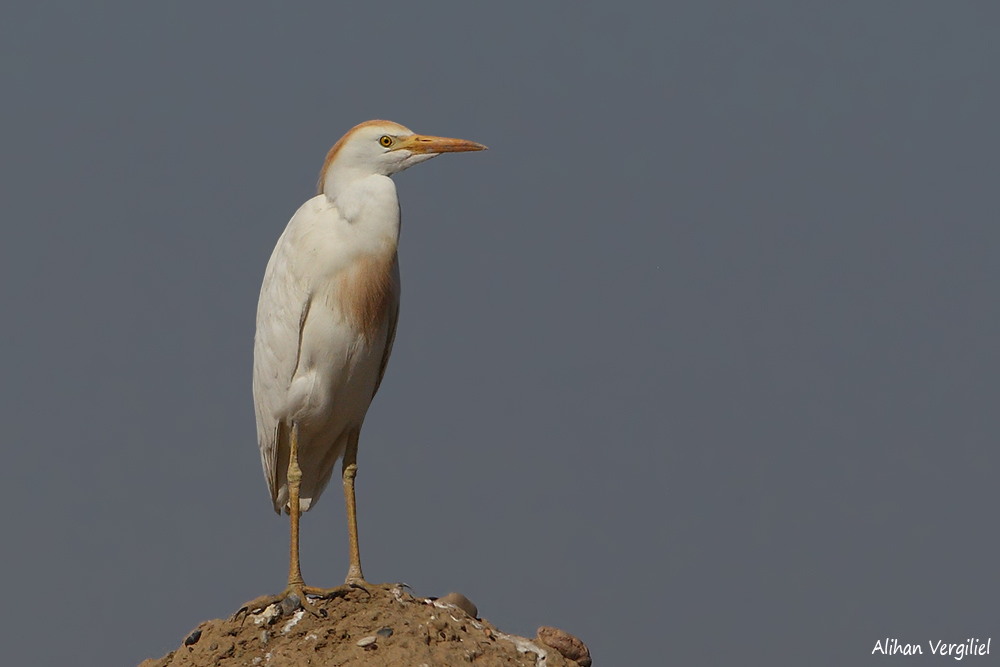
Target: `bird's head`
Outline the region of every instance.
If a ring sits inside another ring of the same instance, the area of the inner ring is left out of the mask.
[[[362,123],[354,127],[339,140],[328,153],[319,178],[319,192],[325,192],[328,176],[338,176],[352,179],[376,174],[388,176],[447,152],[486,151],[486,145],[464,140],[415,134],[406,127],[389,121],[374,120]]]

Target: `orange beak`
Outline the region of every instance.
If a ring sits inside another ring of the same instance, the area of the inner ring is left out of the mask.
[[[475,142],[459,139],[414,134],[403,139],[399,148],[406,149],[416,154],[437,154],[449,152],[462,152],[487,150],[486,146]]]

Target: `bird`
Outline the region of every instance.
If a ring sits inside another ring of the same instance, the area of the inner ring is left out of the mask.
[[[288,512],[291,526],[288,586],[283,593],[247,603],[256,609],[295,595],[303,607],[314,613],[306,595],[330,596],[367,585],[361,567],[355,499],[358,443],[365,416],[385,374],[396,334],[400,299],[400,273],[397,253],[400,231],[400,207],[392,175],[444,153],[486,151],[486,146],[472,141],[416,134],[401,124],[374,119],[353,127],[328,151],[319,176],[318,193],[295,212],[277,242],[266,267],[257,307],[253,365],[253,392],[260,459],[275,512]],[[305,586],[299,560],[299,525],[301,513],[313,508],[330,480],[338,458],[342,461],[341,474],[346,504],[350,562],[344,585],[329,589]]]

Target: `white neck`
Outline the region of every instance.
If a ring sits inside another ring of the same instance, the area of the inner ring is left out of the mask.
[[[336,207],[340,215],[349,225],[356,234],[374,245],[389,243],[394,251],[398,242],[400,227],[400,210],[395,184],[388,176],[331,168],[324,179],[323,192]]]

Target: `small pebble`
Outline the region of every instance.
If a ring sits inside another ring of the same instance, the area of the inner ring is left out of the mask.
[[[212,651],[216,651],[218,648],[218,644],[213,642],[209,647],[209,650]]]
[[[376,634],[383,637],[387,638],[392,636],[394,631],[391,627],[383,627],[382,629],[378,630]]]
[[[280,602],[280,608],[282,615],[289,616],[302,607],[301,601],[297,595],[293,593]]]
[[[254,617],[254,624],[259,625],[264,624],[271,625],[277,621],[282,615],[281,610],[279,605],[273,604],[267,607],[264,611]]]
[[[356,643],[360,647],[367,647],[373,644],[377,641],[377,637],[373,635],[363,638]]]
[[[267,630],[262,630],[260,638],[260,641],[262,645],[266,645],[269,640],[269,634]]]
[[[190,646],[198,642],[202,634],[202,630],[197,629],[185,638],[184,643],[185,646]]]
[[[454,605],[468,614],[471,618],[478,618],[478,609],[470,600],[460,593],[452,592],[438,599],[438,602]]]

